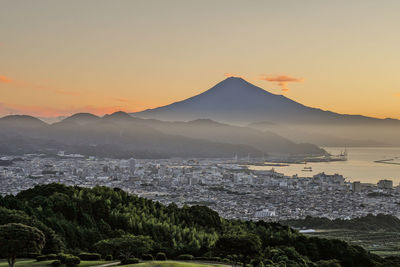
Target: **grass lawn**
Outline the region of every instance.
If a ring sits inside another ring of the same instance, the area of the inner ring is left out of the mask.
[[[126,265],[124,266],[135,267],[200,267],[211,266],[215,267],[216,266],[221,267],[226,265],[211,264],[207,263],[190,262],[170,261],[153,261],[149,262],[142,263],[136,264]]]
[[[51,264],[54,260],[43,261],[39,262],[35,260],[29,259],[17,259],[16,264],[16,266],[23,266],[42,267],[46,267],[51,266]],[[113,261],[82,261],[79,265],[80,267],[84,267],[100,265],[115,262]],[[0,262],[0,267],[8,267],[8,263],[7,260],[1,259]]]
[[[94,266],[106,264],[116,262],[114,261],[80,261],[82,262],[78,265],[81,267]]]
[[[16,266],[34,266],[36,267],[49,266],[52,261],[43,261],[39,262],[33,259],[17,259],[16,262]],[[0,267],[8,267],[8,263],[7,260],[3,260],[3,258],[0,262]]]

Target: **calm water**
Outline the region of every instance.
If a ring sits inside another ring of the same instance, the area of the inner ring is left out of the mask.
[[[373,148],[367,147],[363,148],[357,147],[352,148],[347,148],[348,156],[348,161],[342,162],[328,162],[300,164],[290,164],[290,166],[280,167],[274,167],[276,171],[289,175],[297,174],[302,177],[310,177],[318,173],[323,172],[330,174],[338,173],[343,175],[349,181],[358,181],[371,183],[375,183],[381,179],[388,179],[393,180],[393,185],[398,185],[400,181],[400,165],[376,163],[374,161],[378,160],[395,158],[395,162],[400,163],[400,147],[392,148]],[[325,150],[332,154],[339,154],[344,148],[336,148],[326,147]],[[265,166],[252,166],[251,169],[271,169],[271,167]],[[305,172],[301,170],[306,166],[312,168],[312,172]]]

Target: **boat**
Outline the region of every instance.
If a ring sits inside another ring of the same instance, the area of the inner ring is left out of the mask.
[[[305,172],[306,171],[312,172],[312,167],[305,167],[301,170]]]

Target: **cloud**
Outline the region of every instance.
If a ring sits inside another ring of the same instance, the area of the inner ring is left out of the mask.
[[[5,104],[0,102],[0,116],[15,114],[27,114],[39,117],[47,117],[66,116],[81,112],[86,112],[101,115],[112,113],[116,111],[120,111],[133,112],[132,106],[136,106],[136,110],[140,106],[146,106],[145,104],[136,102],[126,98],[119,98],[104,95],[103,97],[107,99],[109,104],[111,102],[110,106],[95,106],[91,105],[76,107],[64,107],[55,107],[33,106],[13,104],[9,103]],[[35,90],[45,94],[57,94],[66,96],[81,97],[89,99],[93,96],[94,92],[68,90],[30,83],[30,82],[12,79],[3,75],[0,75],[0,83],[8,83],[16,88]]]
[[[239,75],[232,73],[227,73],[229,72],[225,73],[224,72],[224,76],[228,78],[233,77],[235,77],[245,79],[245,77],[241,75]]]
[[[11,83],[12,81],[12,80],[5,76],[1,75],[0,76],[0,83]]]
[[[229,78],[230,77],[235,77],[235,75],[231,73],[224,73],[224,76]]]
[[[267,75],[263,75],[259,78],[262,80],[268,81],[271,82],[275,82],[280,86],[282,91],[286,92],[290,90],[288,86],[288,83],[292,82],[296,82],[299,83],[304,81],[304,79],[302,78],[297,78],[286,75],[279,75],[271,76]]]
[[[77,96],[81,95],[81,93],[76,91],[72,91],[54,88],[51,88],[46,86],[34,84],[27,82],[23,81],[19,81],[12,79],[9,78],[3,75],[0,75],[0,83],[8,83],[16,87],[23,88],[27,88],[36,90],[41,91],[45,91],[53,93],[55,93],[63,95],[68,95]]]

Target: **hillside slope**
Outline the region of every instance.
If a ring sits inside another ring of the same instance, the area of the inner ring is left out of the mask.
[[[167,206],[129,194],[117,188],[96,187],[92,188],[69,187],[59,184],[40,185],[21,192],[16,196],[0,197],[0,224],[16,222],[39,225],[50,233],[54,230],[53,240],[60,240],[64,243],[66,252],[81,251],[95,251],[98,246],[94,246],[98,241],[121,237],[131,234],[138,236],[147,236],[152,242],[150,253],[154,254],[159,251],[164,251],[170,259],[181,254],[191,254],[195,256],[217,256],[228,257],[232,261],[243,260],[242,256],[229,254],[229,251],[236,251],[234,247],[242,244],[229,245],[220,241],[227,238],[248,236],[260,243],[256,247],[248,249],[257,250],[257,257],[249,258],[267,264],[278,264],[288,266],[338,266],[336,265],[322,265],[338,261],[343,266],[363,267],[368,266],[394,266],[393,259],[387,260],[367,252],[360,247],[349,245],[342,241],[317,238],[313,237],[309,238],[288,227],[275,223],[228,220],[222,218],[214,211],[202,206],[197,206],[178,208],[174,203]],[[56,252],[61,249],[57,241],[54,246],[47,246],[48,251]],[[245,255],[247,247],[238,253]],[[114,251],[114,255],[118,256],[118,251]]]

